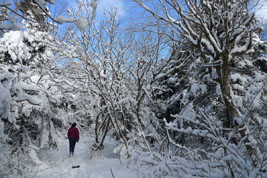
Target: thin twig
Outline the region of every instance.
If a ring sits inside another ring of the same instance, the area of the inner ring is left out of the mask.
[[[112,168],[110,168],[111,173],[113,178],[115,178],[115,177],[113,173]]]
[[[5,5],[1,5],[0,3],[0,7],[2,7],[6,8],[14,13],[19,16],[28,21],[30,21],[34,23],[36,23],[36,21],[34,21],[20,14],[14,10]]]
[[[60,22],[55,19],[44,9],[43,8],[43,7],[34,0],[33,3],[37,5],[50,19],[55,22],[60,24]]]

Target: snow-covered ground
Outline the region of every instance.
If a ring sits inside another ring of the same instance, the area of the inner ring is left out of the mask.
[[[115,178],[137,178],[138,176],[124,165],[120,163],[119,159],[116,156],[112,151],[115,145],[113,141],[108,139],[106,140],[105,149],[99,152],[95,152],[91,151],[92,138],[88,135],[81,137],[80,141],[76,144],[75,149],[74,156],[69,158],[68,151],[69,148],[67,139],[62,141],[59,146],[58,150],[49,150],[42,151],[39,155],[41,159],[42,164],[35,168],[34,177],[47,178],[51,177],[56,178],[66,178],[70,177],[77,178],[113,178],[111,171],[111,169]],[[78,165],[81,167],[73,169],[72,166],[76,166]]]

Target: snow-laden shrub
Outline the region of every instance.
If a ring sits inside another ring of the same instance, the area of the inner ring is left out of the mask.
[[[62,99],[62,95],[57,88],[51,77],[50,70],[54,64],[54,53],[57,44],[52,36],[45,32],[40,32],[33,29],[25,31],[11,31],[4,34],[3,38],[0,39],[0,110],[1,132],[1,157],[2,163],[1,170],[3,175],[11,175],[23,176],[24,172],[30,169],[31,165],[35,165],[40,163],[37,153],[39,149],[52,147],[56,148],[57,142],[62,135],[55,129],[55,125],[60,126],[59,130],[67,124],[58,122],[63,115],[56,115],[61,110],[65,110],[61,107]],[[3,160],[9,160],[8,164]],[[7,139],[3,141],[2,136]]]
[[[159,143],[154,143],[154,147],[150,150],[145,150],[136,145],[128,148],[130,149],[120,152],[125,155],[129,154],[128,159],[128,164],[139,173],[139,177],[223,177],[264,177],[267,175],[266,170],[267,161],[266,138],[256,136],[258,132],[266,132],[260,127],[255,127],[253,131],[245,130],[249,136],[248,141],[246,141],[246,137],[242,137],[239,130],[246,129],[245,127],[241,127],[228,133],[226,138],[223,133],[225,129],[218,123],[216,118],[208,116],[202,110],[202,119],[198,120],[201,116],[194,117],[190,119],[187,118],[182,115],[175,115],[174,118],[185,119],[183,120],[189,124],[178,128],[174,123],[176,122],[168,123],[165,120],[167,136]],[[185,145],[175,142],[170,134],[170,131],[175,131],[187,135],[187,137],[194,138],[194,137],[203,138],[210,143],[204,147],[200,143],[195,141],[196,139],[190,140],[195,143],[188,143]],[[251,153],[246,144],[250,145],[254,148],[255,152]],[[191,108],[192,116],[197,112],[194,112]]]

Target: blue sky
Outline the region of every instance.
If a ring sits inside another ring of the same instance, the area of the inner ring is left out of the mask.
[[[97,13],[98,16],[104,13],[105,10],[110,10],[110,8],[114,8],[115,7],[118,11],[119,15],[123,17],[133,17],[138,16],[141,14],[137,14],[142,11],[135,3],[130,0],[98,0],[99,2],[98,6]],[[262,19],[267,22],[267,0],[260,0],[258,7],[256,8],[255,9],[257,17],[261,18]],[[76,0],[72,0],[73,2]]]
[[[256,13],[257,17],[258,17],[267,23],[267,0],[261,0],[259,4],[259,7],[256,11]]]
[[[130,0],[97,0],[98,2],[97,12],[96,17],[98,19],[102,19],[105,11],[108,11],[113,8],[116,8],[118,13],[123,20],[131,18],[135,18],[140,17],[144,11],[142,8],[141,8],[135,3]],[[55,18],[57,16],[59,12],[62,12],[62,9],[65,13],[67,11],[65,10],[71,7],[75,7],[76,3],[79,0],[55,0],[55,4],[50,6],[50,10]],[[55,15],[54,12],[55,11],[57,12]],[[87,0],[89,1],[91,0]]]
[[[99,1],[97,11],[97,16],[101,18],[102,15],[103,17],[104,11],[110,10],[111,8],[115,8],[118,10],[118,14],[122,17],[140,17],[140,12],[143,12],[143,10],[130,0],[96,0]],[[55,0],[55,4],[50,6],[50,10],[51,10],[54,17],[63,12],[67,12],[65,10],[71,6],[75,6],[77,0]],[[256,11],[256,15],[260,18],[267,22],[267,0],[260,0],[259,7],[253,10]],[[0,0],[0,4],[2,2],[10,1],[14,3],[18,0]]]
[[[115,8],[117,9],[120,16],[122,16],[129,15],[128,11],[130,6],[128,5],[134,3],[130,3],[129,4],[130,0],[128,0],[128,2],[125,0],[97,0],[99,1],[98,3],[97,12],[97,16],[101,16],[106,11],[112,9],[110,8]],[[70,7],[74,7],[76,4],[77,0],[68,0],[70,1],[62,0],[55,0],[55,4],[53,5],[54,7],[51,6],[51,11],[54,11],[54,9],[52,8],[56,7],[55,11],[56,10],[58,13],[61,9],[61,7],[65,10]],[[60,7],[59,9],[57,8]]]
[[[115,8],[118,10],[118,14],[122,17],[125,18],[132,17],[136,17],[140,16],[140,12],[143,12],[141,8],[136,5],[135,3],[130,0],[97,0],[99,1],[97,11],[97,17],[100,18],[105,13],[103,12],[112,9],[110,8]],[[262,19],[267,22],[267,0],[260,0],[259,6],[255,9],[257,17],[261,18]],[[52,5],[57,8],[55,9],[59,12],[61,9],[66,9],[70,6],[75,6],[76,2],[76,0],[67,0],[69,1],[63,0],[55,0],[55,5]],[[61,7],[61,8],[58,7],[62,6]],[[261,7],[260,9],[258,8]]]

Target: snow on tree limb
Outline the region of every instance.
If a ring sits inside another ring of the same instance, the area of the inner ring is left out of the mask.
[[[58,23],[62,24],[68,22],[66,23],[70,23],[76,21],[72,18],[67,18],[60,15],[55,19]]]
[[[21,25],[19,24],[0,24],[0,29],[4,29],[8,30],[12,29],[13,30],[22,30],[23,29]]]
[[[43,13],[53,21],[60,24],[65,23],[71,23],[76,22],[77,27],[82,31],[86,28],[87,24],[85,20],[84,19],[80,19],[74,20],[73,18],[69,18],[61,16],[59,16],[56,18],[52,17],[50,13],[44,8],[47,2],[51,4],[54,4],[54,0],[50,0],[45,2],[44,0],[34,0],[33,3],[37,5]],[[18,16],[19,16],[28,21],[36,23],[41,23],[34,20],[27,18],[23,13],[23,15],[14,10],[7,6],[13,5],[9,3],[11,2],[6,2],[1,4],[0,3],[0,7],[3,7],[14,13]],[[0,29],[8,29],[21,30],[22,28],[23,27],[19,24],[1,24]],[[93,18],[95,18],[96,14],[96,10],[97,6],[96,2],[93,0],[92,3],[93,12],[92,13]]]
[[[87,26],[87,22],[82,18],[79,19],[75,21],[77,22],[75,22],[80,31],[84,31],[85,30]]]
[[[5,2],[0,4],[0,6],[11,6],[13,4],[9,1],[7,1]]]

